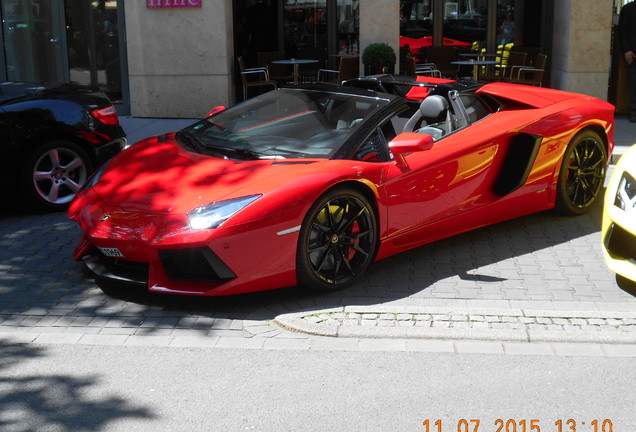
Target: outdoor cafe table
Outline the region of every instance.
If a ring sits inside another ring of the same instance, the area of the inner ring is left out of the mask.
[[[500,55],[501,54],[493,53],[473,52],[463,52],[459,53],[460,56],[471,57],[495,57]]]
[[[502,55],[501,54],[491,53],[466,52],[465,52],[457,54],[461,58],[465,58],[472,59],[474,58],[480,60],[484,60],[487,58],[494,58]]]
[[[463,65],[473,65],[473,80],[477,81],[479,77],[479,66],[489,66],[497,64],[500,64],[500,62],[492,60],[460,60],[451,62],[453,64],[462,66]]]
[[[293,65],[293,75],[294,85],[299,85],[299,65],[304,64],[310,64],[319,62],[315,59],[300,59],[293,58],[289,59],[279,60],[274,60],[270,63],[288,65]]]

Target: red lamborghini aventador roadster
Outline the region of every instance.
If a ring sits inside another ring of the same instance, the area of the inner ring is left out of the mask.
[[[75,251],[75,259],[82,260],[97,276],[141,284],[152,291],[197,295],[227,295],[297,285],[329,290],[352,285],[373,261],[465,231],[550,208],[573,215],[586,212],[599,195],[613,145],[613,105],[591,97],[549,89],[498,83],[457,82],[434,84],[401,82],[392,76],[354,80],[347,86],[278,89],[225,110],[215,109],[209,117],[181,131],[140,141],[114,158],[92,177],[70,206],[69,215],[85,232]],[[426,86],[425,97],[415,100],[405,97],[413,85]]]

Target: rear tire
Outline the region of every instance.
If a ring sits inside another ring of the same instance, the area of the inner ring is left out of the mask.
[[[373,207],[363,195],[351,188],[338,188],[327,192],[316,201],[305,217],[300,233],[297,252],[297,277],[299,285],[316,290],[331,291],[346,287],[354,283],[363,274],[375,257],[377,245],[377,222]]]
[[[56,140],[36,148],[23,164],[20,178],[24,196],[28,204],[37,210],[50,211],[60,211],[66,209],[74,197],[87,180],[93,170],[93,164],[85,151],[79,146],[71,142],[63,140]]]
[[[588,212],[600,194],[605,179],[607,162],[607,151],[603,140],[598,133],[591,130],[583,130],[576,135],[569,144],[565,152],[559,175],[555,208],[560,213],[566,215],[580,215]]]

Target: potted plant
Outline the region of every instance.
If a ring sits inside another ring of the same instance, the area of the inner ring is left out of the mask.
[[[392,47],[385,43],[374,43],[367,46],[364,50],[362,56],[362,61],[365,66],[365,74],[368,75],[382,73],[394,73],[394,67],[396,60],[396,54]]]

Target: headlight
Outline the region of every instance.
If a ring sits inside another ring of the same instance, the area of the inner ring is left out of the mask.
[[[614,205],[624,210],[629,210],[636,207],[636,180],[629,173],[625,172],[622,175],[615,198]]]
[[[199,207],[191,211],[188,215],[190,228],[197,230],[215,228],[219,226],[233,215],[252,202],[262,196],[262,194],[254,195],[222,201]]]

